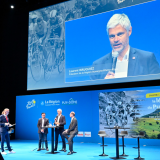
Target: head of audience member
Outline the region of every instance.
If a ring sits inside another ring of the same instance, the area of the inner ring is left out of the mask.
[[[107,24],[107,31],[109,38],[110,43],[113,51],[115,52],[116,50],[120,55],[120,53],[124,53],[127,52],[127,51],[129,47],[129,38],[132,32],[131,22],[130,21],[127,15],[123,14],[114,14],[110,19]]]

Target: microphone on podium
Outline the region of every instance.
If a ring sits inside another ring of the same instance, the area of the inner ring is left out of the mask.
[[[116,66],[117,60],[117,58],[119,54],[116,50],[115,52],[112,52],[113,63],[112,64],[112,72],[115,73]]]

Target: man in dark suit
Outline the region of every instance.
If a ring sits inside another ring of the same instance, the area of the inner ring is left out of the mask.
[[[63,151],[66,152],[66,144],[65,139],[62,135],[62,134],[64,130],[64,126],[66,123],[65,117],[66,116],[62,115],[62,110],[60,109],[57,110],[58,115],[56,116],[54,124],[55,122],[56,126],[60,126],[56,128],[55,129],[55,149],[53,150],[57,151],[58,145],[58,138],[60,134],[62,141],[62,150],[59,151]]]
[[[73,154],[73,138],[74,138],[77,133],[78,135],[78,123],[76,118],[75,117],[75,112],[72,111],[70,114],[71,120],[71,122],[68,129],[67,129],[61,134],[68,140],[69,146],[69,148],[70,152],[66,155],[70,155]],[[67,136],[70,135],[70,137]]]
[[[101,79],[119,78],[131,76],[149,75],[152,74],[160,74],[160,68],[155,56],[154,53],[149,52],[130,47],[129,44],[129,38],[132,32],[132,29],[130,21],[127,15],[123,14],[114,14],[110,19],[107,25],[107,31],[112,49],[112,52],[108,54],[93,62],[93,65],[95,73],[91,73],[90,77],[92,80]],[[115,70],[113,73],[113,66],[114,62],[113,61],[115,58]]]
[[[45,119],[46,114],[44,113],[41,114],[42,118],[41,117],[38,121],[37,128],[38,126],[39,140],[39,147],[37,151],[40,151],[41,149],[41,144],[43,138],[45,142],[45,144],[46,150],[49,151],[48,147],[47,136],[48,132],[48,128],[44,128],[49,125],[49,121],[46,117]]]
[[[4,150],[4,142],[6,138],[7,145],[9,152],[7,153],[16,153],[11,149],[10,144],[10,138],[8,133],[9,129],[9,125],[10,127],[11,125],[9,122],[8,113],[9,115],[9,110],[7,107],[2,113],[2,115],[0,115],[0,127],[1,141],[1,150],[2,150],[1,154],[5,155],[7,154]]]

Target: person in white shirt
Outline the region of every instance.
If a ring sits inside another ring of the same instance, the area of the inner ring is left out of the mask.
[[[48,132],[48,128],[46,128],[44,127],[49,125],[49,121],[46,117],[45,119],[46,115],[47,114],[43,113],[40,115],[43,117],[38,120],[37,128],[38,126],[39,140],[39,147],[37,151],[40,151],[41,149],[41,143],[43,138],[45,142],[45,144],[46,150],[49,151],[48,147],[47,136]]]
[[[60,134],[62,141],[62,149],[59,151],[63,151],[66,152],[66,144],[65,139],[62,135],[62,134],[64,130],[64,126],[66,123],[65,117],[66,116],[62,115],[62,110],[60,109],[58,109],[57,112],[58,113],[55,119],[55,120],[54,124],[58,127],[55,128],[55,146],[54,150],[57,151],[58,145],[58,138]]]
[[[155,57],[154,53],[130,47],[129,42],[130,37],[132,33],[132,28],[130,20],[126,14],[114,14],[109,20],[107,24],[107,32],[112,50],[109,54],[104,53],[104,56],[93,62],[94,71],[90,76],[91,80],[102,79],[121,78],[123,77],[136,76],[154,74],[160,74],[160,67],[158,62]],[[114,73],[113,71],[113,67],[115,71]]]

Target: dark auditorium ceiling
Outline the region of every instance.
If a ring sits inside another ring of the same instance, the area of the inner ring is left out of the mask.
[[[46,6],[62,2],[66,1],[68,0],[4,0],[3,2],[2,0],[2,5],[0,5],[0,8],[1,6],[4,11],[6,10],[4,9],[10,9],[10,6],[13,5],[15,6],[13,7],[17,10],[24,10],[22,9],[32,10]]]

